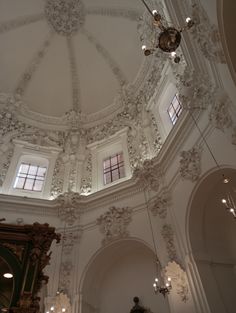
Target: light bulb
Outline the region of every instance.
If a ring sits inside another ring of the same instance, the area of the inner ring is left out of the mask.
[[[186,23],[189,23],[191,20],[191,18],[189,17],[186,18]]]
[[[54,306],[53,305],[50,309],[52,312],[54,310]]]
[[[153,287],[155,288],[157,286],[156,283],[153,283]]]
[[[157,10],[153,10],[152,13],[154,15],[158,14],[157,13]]]
[[[225,184],[229,183],[230,179],[226,177],[223,179],[223,183]]]
[[[146,45],[142,45],[142,50],[146,50]]]
[[[67,310],[64,308],[62,308],[62,312],[65,312]]]
[[[176,52],[172,51],[174,52],[171,52],[171,56],[174,57],[176,56]]]
[[[166,287],[169,287],[169,283],[166,283]]]
[[[12,278],[13,276],[13,274],[11,273],[4,273],[3,276],[8,279]]]
[[[227,203],[226,199],[223,199],[221,200],[223,204],[226,204]]]
[[[158,278],[155,278],[155,282],[158,282]]]
[[[234,209],[232,207],[230,210],[231,213],[234,213]]]
[[[170,282],[171,280],[171,278],[169,276],[167,280]]]

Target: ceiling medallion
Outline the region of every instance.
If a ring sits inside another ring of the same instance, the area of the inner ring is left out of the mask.
[[[69,36],[75,34],[78,30],[84,23],[85,18],[84,9],[83,3],[79,0],[47,0],[45,7],[45,14],[49,24],[52,26],[56,33],[65,36]]]

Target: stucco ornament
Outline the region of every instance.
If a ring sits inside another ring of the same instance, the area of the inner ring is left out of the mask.
[[[79,230],[69,231],[70,230],[65,231],[63,235],[62,236],[62,241],[61,241],[63,244],[63,251],[62,251],[64,255],[68,255],[72,252],[74,245],[78,243],[82,235],[82,231],[81,229],[77,229]]]
[[[216,97],[216,100],[211,109],[209,117],[210,121],[214,126],[222,131],[232,126],[233,121],[230,112],[231,101],[229,98],[226,94],[223,94]]]
[[[163,238],[165,243],[168,256],[171,261],[177,261],[178,259],[175,245],[174,236],[174,232],[171,225],[169,224],[164,224],[161,231],[161,234]]]
[[[132,218],[132,211],[131,209],[126,207],[124,208],[117,208],[113,206],[107,212],[102,215],[97,219],[97,223],[99,226],[101,233],[105,236],[103,240],[102,239],[102,244],[105,244],[115,239],[124,238],[122,237],[127,237],[129,234],[127,227],[130,223]]]
[[[59,285],[61,290],[68,293],[70,289],[71,281],[71,274],[73,269],[73,265],[71,261],[72,260],[65,260],[67,261],[62,261],[60,269],[60,276]]]
[[[183,73],[176,76],[177,82],[177,88],[179,92],[178,96],[182,106],[185,110],[200,109],[204,109],[208,106],[212,105],[214,102],[214,88],[210,81],[210,79],[208,76],[198,72],[188,67],[186,67]]]
[[[194,27],[191,28],[190,31],[197,42],[203,54],[209,61],[213,61],[219,63],[226,63],[225,57],[222,46],[219,31],[216,25],[212,24],[206,12],[199,2],[193,1],[192,10],[191,16],[195,23]]]
[[[154,216],[158,216],[157,215],[162,219],[165,219],[167,215],[167,211],[170,205],[171,201],[171,196],[169,191],[168,191],[166,187],[163,188],[163,189],[159,191],[153,203],[150,208]]]
[[[156,163],[156,159],[154,157],[153,159],[144,161],[142,167],[135,169],[134,174],[133,173],[134,178],[138,179],[141,184],[145,187],[147,187],[153,190],[154,191],[158,191],[163,179],[163,173],[161,169],[159,164]]]
[[[201,173],[201,149],[198,147],[193,147],[193,148],[187,151],[182,151],[180,155],[181,156],[180,165],[180,174],[183,179],[187,179],[193,181],[191,182],[195,182],[199,177]]]
[[[180,265],[174,261],[170,262],[169,262],[167,266],[165,268],[165,276],[167,277],[171,277],[172,281],[172,284],[173,292],[176,292],[180,297],[183,302],[187,302],[189,298],[189,287],[186,272],[182,269]]]
[[[45,7],[45,14],[48,22],[59,35],[69,36],[77,32],[79,28],[83,25],[85,20],[84,9],[83,4],[81,0],[47,0]]]
[[[81,211],[79,205],[80,200],[81,196],[80,194],[76,192],[69,191],[60,195],[56,198],[56,202],[58,209],[58,214],[61,220],[66,222],[69,226],[74,224],[76,220],[79,220],[81,213]]]
[[[46,311],[50,311],[50,309],[53,305],[54,309],[54,312],[61,312],[63,307],[64,308],[67,310],[65,312],[71,313],[72,312],[70,300],[68,296],[64,292],[60,292],[54,297],[49,297],[45,298],[45,309]]]

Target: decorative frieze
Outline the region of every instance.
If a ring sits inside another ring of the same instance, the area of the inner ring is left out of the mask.
[[[189,298],[189,287],[186,272],[182,269],[180,265],[174,261],[170,262],[169,262],[167,266],[165,268],[165,276],[167,277],[171,277],[172,286],[173,290],[172,292],[176,292],[179,296],[183,302],[187,302]]]
[[[180,165],[180,174],[182,178],[187,179],[193,182],[195,182],[199,177],[201,173],[201,149],[198,147],[193,147],[193,148],[187,151],[182,151],[180,155],[181,156]]]
[[[107,212],[102,215],[97,219],[97,223],[99,226],[100,232],[104,235],[104,239],[102,240],[102,244],[105,244],[115,239],[123,238],[128,236],[129,234],[127,228],[130,223],[132,219],[132,210],[129,208],[117,208],[113,205]]]

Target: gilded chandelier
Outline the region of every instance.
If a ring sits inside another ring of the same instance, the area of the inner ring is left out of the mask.
[[[164,21],[160,13],[156,10],[151,10],[145,1],[146,0],[142,0],[143,4],[144,4],[148,11],[152,15],[154,27],[155,25],[159,31],[157,34],[155,42],[153,43],[153,47],[148,47],[145,45],[141,46],[145,56],[149,56],[149,55],[154,53],[159,47],[163,52],[170,53],[175,63],[180,63],[180,57],[176,55],[176,51],[180,44],[182,35],[181,34],[185,29],[190,29],[194,24],[193,20],[189,17],[186,18],[186,22],[185,26],[179,29],[173,26],[168,26],[166,21]]]

